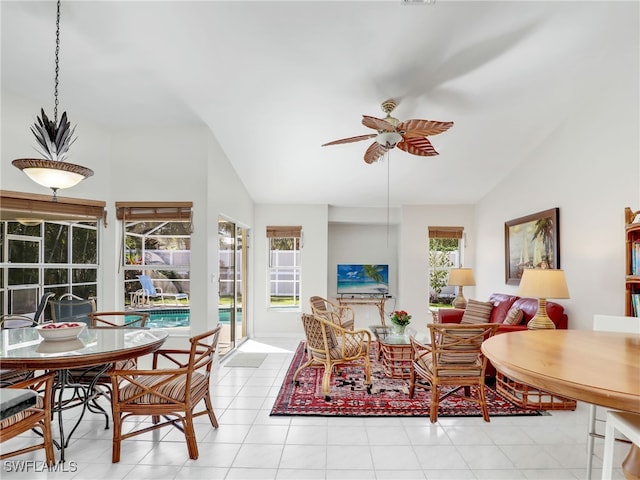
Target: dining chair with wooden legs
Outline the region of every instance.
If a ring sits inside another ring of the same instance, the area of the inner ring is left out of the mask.
[[[86,405],[88,410],[93,413],[102,414],[105,418],[105,429],[109,429],[109,416],[104,407],[97,402],[100,397],[105,397],[110,403],[111,393],[111,378],[106,372],[111,365],[104,364],[89,367],[69,369],[65,373],[72,387],[78,389],[84,389],[86,397],[91,399]],[[89,325],[92,328],[108,329],[113,328],[144,328],[150,313],[142,312],[128,312],[114,311],[112,312],[94,312],[88,313]],[[131,358],[126,360],[122,360],[115,363],[115,369],[133,369],[137,367],[137,358]]]
[[[189,338],[191,346],[189,350],[163,349],[154,352],[151,370],[125,369],[112,369],[108,372],[112,381],[113,442],[112,463],[120,462],[122,440],[166,426],[174,426],[184,433],[190,458],[195,460],[199,456],[193,421],[194,417],[207,414],[213,428],[218,428],[218,423],[212,405],[209,388],[211,371],[222,326]],[[124,421],[131,416],[151,416],[153,425],[124,433],[122,426]],[[205,409],[195,412],[196,408],[202,400],[204,404]],[[172,364],[174,368],[162,368],[160,362]],[[160,422],[161,416],[166,420]]]
[[[499,324],[493,323],[465,324],[448,324],[428,324],[431,340],[429,345],[420,343],[412,335],[409,339],[415,356],[411,366],[409,397],[413,398],[417,379],[423,379],[429,386],[431,391],[430,420],[434,424],[437,420],[439,403],[445,398],[451,395],[456,395],[476,403],[480,406],[483,418],[486,422],[490,422],[485,393],[485,375],[487,360],[481,350],[482,342],[495,334]],[[453,387],[441,396],[441,389],[446,386]],[[477,396],[470,396],[471,386],[475,389]],[[465,388],[463,394],[458,393],[461,388]]]
[[[37,444],[28,446],[8,452],[3,451],[0,455],[1,460],[10,457],[34,451],[40,449],[44,449],[47,466],[53,466],[55,462],[54,447],[51,428],[52,408],[52,392],[55,372],[51,372],[12,385],[7,388],[18,389],[31,389],[40,393],[34,406],[20,412],[1,421],[0,422],[0,441],[4,442],[33,429],[40,429],[42,437],[42,442]]]

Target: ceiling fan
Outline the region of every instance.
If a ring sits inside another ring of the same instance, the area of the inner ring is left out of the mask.
[[[324,146],[349,143],[375,138],[375,140],[366,151],[364,157],[365,162],[369,164],[374,163],[389,150],[395,147],[414,155],[423,156],[432,156],[439,155],[427,137],[445,132],[452,126],[454,122],[446,122],[414,119],[401,122],[390,114],[398,104],[393,98],[382,102],[382,110],[387,114],[384,119],[363,115],[362,124],[378,132],[374,133],[337,140],[321,145]]]

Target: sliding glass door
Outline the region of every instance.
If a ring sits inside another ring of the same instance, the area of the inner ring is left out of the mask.
[[[248,230],[226,219],[219,218],[218,222],[219,242],[219,269],[218,276],[219,282],[218,286],[219,294],[219,321],[223,328],[222,334],[219,345],[220,354],[225,354],[239,345],[247,336],[247,321],[244,308],[244,301],[247,296],[246,286],[247,270],[247,260]]]

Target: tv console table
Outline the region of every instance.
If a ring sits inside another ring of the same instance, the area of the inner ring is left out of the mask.
[[[377,295],[352,295],[344,294],[337,298],[339,305],[343,306],[358,305],[365,305],[377,306],[382,325],[385,326],[385,303],[390,296],[385,294]]]

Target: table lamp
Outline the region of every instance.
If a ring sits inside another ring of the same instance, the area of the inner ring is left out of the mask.
[[[538,299],[538,308],[536,314],[527,324],[527,329],[555,329],[555,325],[548,316],[546,310],[546,298],[562,299],[566,299],[570,298],[564,272],[563,270],[549,269],[524,269],[521,280],[518,295],[522,297],[532,297]]]
[[[466,308],[467,302],[463,295],[463,286],[472,286],[476,284],[472,269],[470,268],[452,268],[449,273],[448,285],[458,287],[458,292],[456,297],[452,303],[453,307],[462,309]]]

